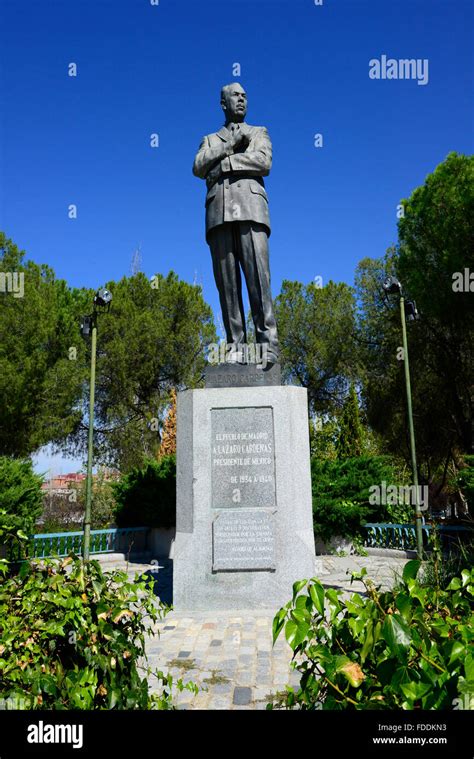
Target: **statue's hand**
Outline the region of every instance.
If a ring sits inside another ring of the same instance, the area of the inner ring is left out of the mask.
[[[238,129],[236,129],[232,136],[231,141],[231,145],[233,149],[238,148],[242,150],[246,148],[250,142],[249,131],[247,125],[240,125]]]
[[[250,141],[250,128],[247,124],[243,123],[240,126],[240,132],[244,137],[248,144]]]

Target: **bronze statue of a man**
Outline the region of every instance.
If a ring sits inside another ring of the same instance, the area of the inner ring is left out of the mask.
[[[276,363],[280,354],[270,286],[268,243],[270,224],[267,198],[263,178],[269,174],[272,162],[272,145],[266,128],[247,125],[244,121],[247,109],[247,96],[242,86],[237,82],[222,87],[221,103],[225,116],[225,125],[217,132],[204,137],[194,161],[193,174],[207,181],[206,208],[206,238],[211,250],[215,280],[218,289],[223,320],[228,344],[233,344],[237,354],[241,345],[246,343],[246,321],[242,298],[241,268],[246,281],[257,343],[266,351],[266,364]]]

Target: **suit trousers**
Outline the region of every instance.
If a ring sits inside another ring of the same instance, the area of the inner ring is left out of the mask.
[[[277,331],[271,294],[268,247],[268,233],[265,225],[251,221],[235,221],[221,224],[211,229],[208,234],[208,240],[212,256],[214,276],[219,295],[227,343],[240,344],[247,342],[245,312],[243,307],[241,269],[246,281],[254,326],[256,343],[268,346],[267,350],[275,360],[279,354]]]

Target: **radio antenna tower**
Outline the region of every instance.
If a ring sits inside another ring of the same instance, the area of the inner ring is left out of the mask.
[[[137,273],[141,271],[142,256],[141,253],[141,245],[139,244],[133,254],[131,262],[131,268],[130,266],[132,276],[136,275]]]

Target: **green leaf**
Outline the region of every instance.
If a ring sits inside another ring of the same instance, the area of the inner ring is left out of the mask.
[[[307,622],[296,622],[290,619],[286,622],[285,629],[285,636],[290,646],[293,650],[303,642],[309,630],[310,626]]]
[[[463,587],[465,587],[469,582],[471,578],[471,571],[470,573],[467,569],[463,569],[461,573]]]
[[[411,640],[411,636],[410,629],[401,616],[394,614],[386,616],[382,628],[382,636],[388,645],[393,654],[398,655],[400,647],[405,647],[409,645]]]
[[[293,602],[296,598],[296,597],[302,588],[304,588],[307,583],[307,580],[303,579],[304,580],[296,581],[293,585]]]
[[[399,593],[396,598],[396,605],[398,609],[406,621],[409,622],[411,618],[412,614],[412,604],[410,599],[407,595],[403,593]]]
[[[365,639],[361,651],[361,662],[364,663],[368,655],[372,651],[374,644],[374,632],[373,621],[370,619],[367,625]]]
[[[411,681],[411,682],[404,684],[400,684],[400,688],[405,696],[413,702],[419,700],[430,691],[432,687],[431,683],[415,682]]]
[[[474,683],[474,657],[472,654],[468,654],[465,659],[464,665],[466,680],[469,682]]]
[[[461,587],[461,582],[460,578],[456,577],[454,577],[449,584],[447,588],[447,590],[459,590]]]
[[[462,655],[463,655],[466,649],[465,645],[464,645],[458,641],[454,641],[450,652],[450,656],[448,664],[450,665],[457,659]]]
[[[321,616],[324,616],[324,603],[325,593],[324,588],[320,582],[316,581],[309,588],[311,598],[317,610]]]
[[[280,610],[275,616],[272,625],[272,629],[273,645],[281,633],[285,623],[286,613],[284,609],[280,609]]]
[[[291,617],[298,623],[308,622],[309,624],[310,618],[310,613],[306,610],[299,609],[295,609],[290,612]]]
[[[411,560],[404,566],[402,577],[404,582],[408,582],[408,579],[412,579],[416,578],[418,572],[421,564],[420,560]]]

